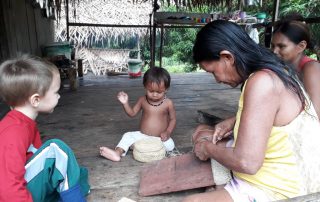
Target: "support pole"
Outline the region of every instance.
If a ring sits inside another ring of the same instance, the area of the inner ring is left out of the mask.
[[[64,1],[66,2],[66,22],[67,36],[67,40],[69,43],[70,38],[69,33],[69,0]]]
[[[161,38],[160,43],[160,50],[159,52],[160,58],[159,57],[160,62],[160,67],[162,67],[162,60],[163,46],[163,33],[164,29],[162,24],[161,27],[161,33],[160,38],[161,36],[160,40]]]
[[[150,35],[149,39],[150,53],[150,61],[149,66],[151,66],[151,62],[153,57],[152,48],[152,14],[153,13],[149,14],[149,37]]]
[[[270,48],[271,41],[273,29],[273,26],[269,26],[267,28],[266,26],[265,33],[265,47]],[[273,5],[273,10],[272,25],[276,24],[275,23],[278,19],[279,8],[280,0],[274,0]]]
[[[276,22],[278,19],[279,8],[280,0],[274,0],[273,5],[273,12],[272,23]]]
[[[153,17],[152,15],[153,19],[152,20],[153,24],[152,29],[153,27],[152,38],[152,46],[150,47],[152,50],[151,65],[149,66],[153,67],[155,66],[155,64],[156,56],[155,58],[156,48],[156,26],[157,26],[154,18],[155,14],[157,11],[158,7],[157,0],[154,0],[153,11]]]

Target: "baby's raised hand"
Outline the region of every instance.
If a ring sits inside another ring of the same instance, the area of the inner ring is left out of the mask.
[[[128,94],[122,91],[118,93],[117,97],[119,101],[123,104],[129,103],[128,102]]]

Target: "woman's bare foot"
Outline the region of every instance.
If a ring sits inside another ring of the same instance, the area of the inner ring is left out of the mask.
[[[120,161],[121,159],[121,157],[118,152],[107,147],[100,147],[100,155],[110,160],[115,161]]]

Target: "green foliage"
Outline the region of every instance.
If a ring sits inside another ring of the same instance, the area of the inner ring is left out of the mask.
[[[185,63],[189,66],[193,65],[192,55],[192,51],[193,45],[198,29],[192,28],[181,28],[179,29],[168,29],[166,35],[164,48],[163,55],[165,57],[173,57],[176,61],[180,62]]]
[[[320,14],[319,11],[320,11],[319,4],[319,0],[291,0],[287,1],[281,2],[280,9],[280,16],[283,16],[289,13],[294,12],[300,13],[301,15],[305,17],[316,16]]]
[[[165,68],[169,71],[167,72],[174,73],[183,73],[185,72],[184,65],[173,65],[175,66],[170,66],[166,67],[165,65],[164,69]]]

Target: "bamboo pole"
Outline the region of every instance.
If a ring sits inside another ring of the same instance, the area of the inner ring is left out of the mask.
[[[160,67],[162,67],[162,60],[163,46],[163,28],[164,30],[163,25],[161,25],[161,29],[160,44],[160,49],[159,53],[160,59],[159,58],[160,62]]]
[[[66,22],[67,36],[67,40],[69,43],[70,38],[69,31],[69,0],[66,0]]]

